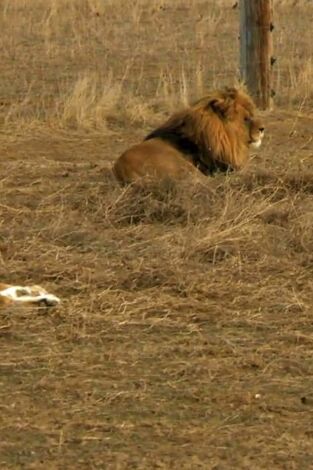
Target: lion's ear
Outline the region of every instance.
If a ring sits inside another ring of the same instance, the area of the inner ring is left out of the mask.
[[[225,117],[227,110],[229,106],[229,101],[228,99],[220,98],[216,98],[209,101],[208,106],[209,107],[217,114],[222,117]]]

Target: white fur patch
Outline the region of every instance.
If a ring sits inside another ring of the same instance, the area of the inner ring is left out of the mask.
[[[52,306],[56,305],[60,303],[60,299],[56,296],[52,294],[47,293],[44,289],[38,286],[29,287],[29,286],[11,286],[1,291],[0,292],[0,296],[2,296],[10,299],[14,302],[21,303],[44,304],[47,306]]]
[[[262,139],[261,138],[259,139],[258,140],[253,142],[249,145],[252,145],[250,146],[256,149],[260,147],[262,143]]]

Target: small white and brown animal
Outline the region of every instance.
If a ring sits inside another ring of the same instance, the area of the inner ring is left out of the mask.
[[[49,307],[58,305],[60,303],[60,299],[56,296],[47,292],[45,289],[38,285],[30,286],[8,285],[9,284],[0,283],[0,309],[5,307],[17,305],[24,306],[45,306]]]

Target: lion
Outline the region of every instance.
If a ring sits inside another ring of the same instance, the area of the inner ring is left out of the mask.
[[[147,135],[144,141],[129,148],[117,159],[113,166],[114,175],[120,183],[125,184],[136,182],[144,177],[160,180],[170,178],[184,178],[189,175],[212,175],[217,172],[226,172],[241,169],[249,159],[249,147],[257,148],[261,145],[264,134],[264,126],[260,119],[255,117],[256,106],[243,86],[226,88],[212,91],[207,95],[190,106],[174,114],[162,125]]]

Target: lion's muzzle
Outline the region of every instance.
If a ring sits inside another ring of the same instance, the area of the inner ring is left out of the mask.
[[[265,128],[263,127],[259,127],[257,133],[258,134],[257,136],[253,135],[250,140],[249,143],[249,144],[251,147],[256,149],[260,147],[261,146],[264,135]]]

